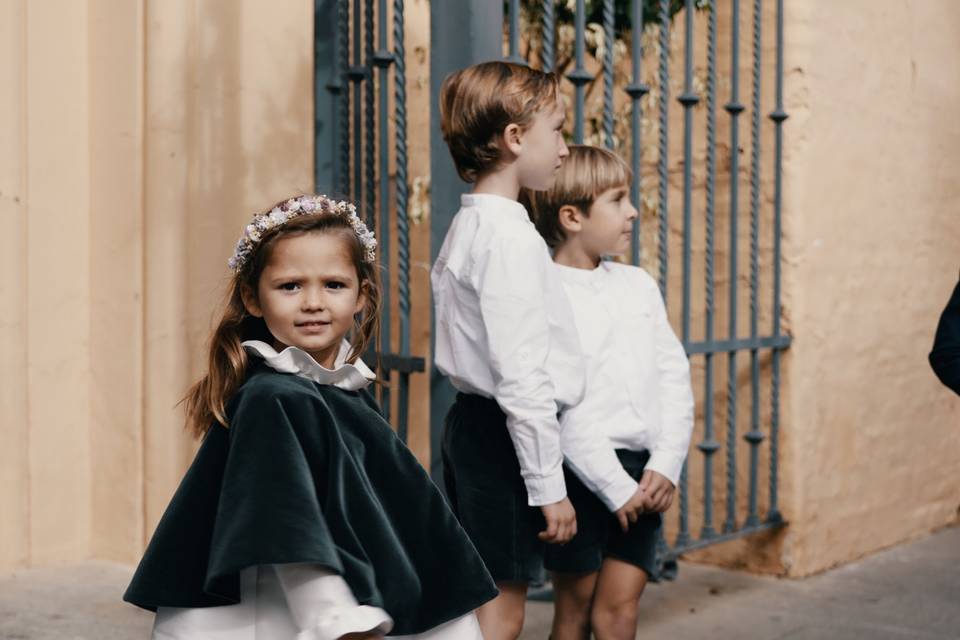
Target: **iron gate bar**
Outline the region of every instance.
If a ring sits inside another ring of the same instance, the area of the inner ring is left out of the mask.
[[[633,177],[631,188],[631,200],[638,213],[633,225],[631,235],[631,263],[635,266],[640,266],[641,250],[640,236],[641,228],[640,213],[642,209],[641,197],[642,169],[641,164],[642,158],[641,137],[642,115],[642,99],[649,91],[649,86],[642,82],[642,64],[643,0],[632,0],[632,81],[625,89],[631,100],[631,166]],[[552,0],[545,0],[546,4],[552,5]]]
[[[760,174],[759,152],[760,138],[760,104],[761,76],[760,72],[761,22],[761,0],[754,0],[753,31],[753,86],[751,124],[751,170],[750,233],[750,337],[755,340],[758,335],[759,239],[759,208]],[[759,356],[757,348],[750,350],[751,380],[751,430],[745,434],[744,439],[750,444],[750,465],[749,506],[746,526],[754,526],[759,523],[758,506],[758,482],[759,446],[763,439],[763,435],[759,427],[759,409],[760,405],[759,388]]]
[[[707,63],[708,67],[707,88],[707,120],[706,124],[707,142],[706,218],[705,259],[705,342],[712,343],[714,335],[714,290],[715,286],[714,269],[715,232],[716,142],[715,118],[716,104],[716,11],[711,9],[708,24]],[[714,438],[713,393],[713,351],[705,353],[704,386],[704,437],[697,447],[704,455],[704,518],[700,535],[700,540],[709,540],[718,534],[713,525],[713,456],[721,446]]]
[[[720,534],[708,539],[693,540],[684,545],[665,548],[657,555],[662,564],[674,563],[683,554],[708,547],[724,542],[742,538],[746,535],[777,529],[783,526],[784,522],[767,522],[727,533]]]
[[[362,111],[361,97],[362,91],[361,84],[367,76],[367,69],[362,65],[360,45],[361,39],[360,10],[360,0],[354,0],[353,5],[354,9],[351,17],[353,28],[353,64],[350,68],[348,75],[354,86],[353,97],[353,120],[352,124],[354,137],[353,142],[353,154],[354,186],[353,190],[349,195],[351,199],[360,205],[362,190],[362,167],[361,163],[362,135],[361,125]]]
[[[390,246],[390,216],[389,133],[388,110],[389,109],[388,78],[389,68],[393,60],[393,54],[388,50],[387,31],[387,0],[379,0],[378,5],[377,33],[378,37],[377,49],[372,56],[372,63],[378,68],[379,120],[379,188],[380,192],[378,232],[378,246],[381,270],[381,277],[383,282],[381,298],[383,319],[380,334],[380,354],[391,354],[391,311]],[[391,409],[390,383],[381,386],[381,405],[385,420],[390,421]],[[390,369],[384,365],[381,355],[381,375],[389,383],[391,376]],[[372,0],[368,0],[368,18],[372,32]],[[372,118],[372,114],[368,113],[368,118]]]
[[[728,334],[730,343],[737,341],[737,302],[738,244],[739,188],[739,116],[745,108],[739,101],[739,0],[732,0],[731,49],[731,99],[724,107],[730,117],[730,168],[729,223],[729,318]],[[737,349],[730,349],[728,353],[727,366],[727,422],[726,467],[727,484],[726,517],[723,527],[724,533],[736,531],[736,436],[737,388],[736,363]]]
[[[566,76],[575,86],[574,133],[574,143],[583,145],[584,133],[584,109],[585,85],[593,80],[593,76],[584,68],[584,45],[585,13],[584,0],[576,0],[575,27],[575,69]]]
[[[315,132],[319,132],[323,126],[320,104],[324,103],[323,90],[327,91],[332,97],[329,114],[331,146],[334,150],[340,150],[343,136],[340,109],[341,99],[344,92],[343,77],[341,70],[340,32],[338,27],[334,35],[334,42],[331,48],[333,64],[329,69],[327,83],[322,82],[321,75],[326,68],[321,59],[324,53],[319,46],[314,46],[314,97],[315,103],[314,122]],[[314,179],[315,191],[321,190],[320,184],[336,190],[339,186],[341,180],[342,168],[336,160],[331,162],[327,150],[320,144],[314,143]],[[320,33],[324,27],[328,16],[323,15],[321,3],[314,3],[314,33]],[[328,161],[330,166],[332,176],[328,183],[324,175],[324,167]]]
[[[658,167],[659,178],[658,191],[659,225],[658,252],[659,284],[665,305],[667,300],[668,220],[667,216],[668,192],[668,119],[670,27],[669,0],[659,0],[659,19],[660,25],[659,42],[660,46],[658,75],[659,85],[659,127],[658,144],[659,148]]]
[[[684,118],[684,151],[683,194],[682,307],[681,334],[684,347],[690,342],[691,262],[692,206],[692,165],[693,109],[699,102],[699,97],[694,93],[692,84],[693,70],[693,0],[685,0],[685,38],[684,91],[677,99],[683,108]],[[690,539],[689,528],[689,487],[688,464],[686,460],[682,467],[679,483],[679,530],[676,542],[677,546],[688,544]]]
[[[408,216],[407,155],[406,137],[407,133],[406,102],[404,0],[394,0],[393,18],[394,22],[394,57],[395,73],[394,77],[395,99],[396,177],[395,181],[396,199],[396,217],[398,248],[397,278],[399,315],[399,355],[402,363],[410,359],[410,340],[409,231]],[[399,372],[399,390],[397,425],[398,434],[403,441],[408,441],[409,375],[413,371],[392,367],[390,368]],[[414,371],[425,371],[424,358],[415,358],[411,364],[418,367]]]
[[[614,139],[613,130],[614,122],[613,118],[614,106],[613,85],[614,77],[613,60],[615,39],[614,34],[614,0],[603,0],[602,16],[604,39],[604,52],[602,69],[604,82],[603,105],[603,117],[602,115],[604,146],[608,149],[614,149]]]
[[[375,89],[373,68],[374,44],[374,31],[373,0],[365,0],[364,7],[364,47],[365,71],[367,80],[364,93],[364,135],[365,139],[364,162],[366,185],[363,201],[364,212],[368,227],[375,230],[379,235],[376,214],[376,156]],[[358,194],[357,201],[361,200]],[[355,18],[359,20],[359,15]]]
[[[747,338],[706,341],[692,341],[687,348],[688,357],[698,354],[706,354],[729,353],[757,349],[782,349],[790,346],[791,341],[789,336],[782,335],[778,336],[759,337],[755,339]]]
[[[335,63],[335,68],[341,78],[340,83],[342,87],[338,102],[339,111],[338,130],[336,134],[339,138],[339,154],[340,161],[337,165],[337,178],[334,183],[338,196],[349,197],[350,155],[350,100],[349,89],[347,84],[349,61],[349,7],[348,0],[337,0],[337,19],[336,32],[338,57]]]
[[[542,0],[543,17],[542,40],[542,66],[544,71],[551,72],[555,69],[555,13],[554,0]]]
[[[520,64],[526,64],[519,52],[519,23],[520,13],[519,0],[510,0],[509,9],[509,51],[508,60]]]
[[[774,227],[774,249],[773,322],[773,339],[781,339],[781,262],[782,204],[782,125],[789,115],[784,111],[783,98],[783,0],[777,1],[776,33],[776,100],[775,111],[769,116],[774,123],[775,143]],[[771,421],[770,454],[769,503],[767,521],[771,523],[781,523],[782,518],[778,508],[778,464],[780,357],[780,349],[773,349],[771,365]]]

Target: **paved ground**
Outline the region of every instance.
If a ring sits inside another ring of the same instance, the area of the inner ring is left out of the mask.
[[[923,640],[960,639],[960,528],[953,528],[822,575],[800,581],[767,578],[681,563],[678,581],[650,587],[641,604],[643,620],[637,637],[668,640],[716,639],[799,640]],[[129,567],[93,561],[65,569],[35,569],[0,576],[0,640],[105,640],[148,638],[152,615],[120,602],[120,596],[132,571]],[[523,640],[545,639],[549,632],[551,604],[530,603]]]

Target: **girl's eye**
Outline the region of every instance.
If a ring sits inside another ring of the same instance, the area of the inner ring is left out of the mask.
[[[346,287],[345,283],[337,281],[332,281],[327,283],[327,287],[329,288],[336,289],[341,289]]]
[[[299,289],[299,283],[293,282],[287,282],[280,285],[280,289],[287,291],[294,291]]]

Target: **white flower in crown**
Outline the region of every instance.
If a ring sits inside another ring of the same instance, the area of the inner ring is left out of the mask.
[[[243,236],[239,239],[233,255],[228,261],[229,268],[235,272],[240,272],[247,262],[254,249],[266,232],[278,227],[295,218],[305,215],[328,212],[337,214],[345,217],[358,237],[364,249],[364,261],[371,263],[375,262],[377,242],[373,233],[357,215],[355,205],[345,201],[334,201],[323,195],[292,198],[264,213],[256,214],[250,224],[245,227]]]

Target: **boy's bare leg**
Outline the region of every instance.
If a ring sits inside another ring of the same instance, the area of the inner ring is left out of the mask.
[[[636,566],[614,558],[605,558],[597,582],[597,586],[591,611],[591,626],[597,640],[633,640],[636,636],[639,600],[647,581],[647,573]]]
[[[553,577],[554,599],[554,616],[551,633],[552,640],[588,640],[590,636],[590,609],[598,576],[597,572],[575,574],[554,572]]]
[[[523,626],[527,591],[527,583],[514,583],[498,582],[497,586],[500,592],[497,597],[481,606],[477,611],[481,632],[485,640],[515,640],[519,636]]]

